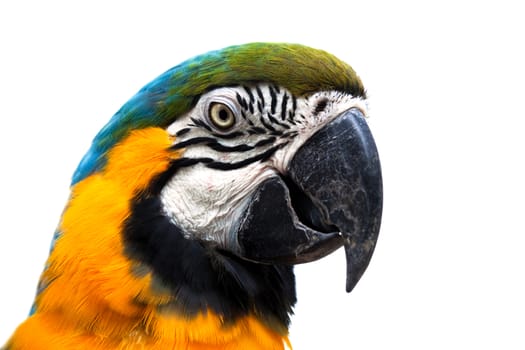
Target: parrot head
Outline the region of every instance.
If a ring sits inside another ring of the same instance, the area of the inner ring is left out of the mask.
[[[81,328],[108,338],[133,334],[159,339],[168,335],[174,339],[185,327],[196,326],[183,337],[203,343],[207,332],[227,332],[228,336],[209,335],[209,339],[234,339],[235,327],[246,329],[246,323],[254,322],[272,334],[285,335],[296,299],[293,265],[317,260],[342,247],[347,251],[347,292],[352,290],[369,264],[378,236],[382,206],[382,181],[378,154],[366,120],[366,93],[361,81],[350,66],[324,51],[294,44],[252,43],[223,49],[198,56],[172,68],[144,87],[121,108],[98,134],[74,174],[70,198],[60,222],[47,265],[41,279],[33,317],[58,317],[62,326]],[[206,322],[214,322],[222,326],[216,329]]]

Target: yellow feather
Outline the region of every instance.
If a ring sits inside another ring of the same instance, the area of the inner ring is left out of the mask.
[[[10,350],[37,349],[185,349],[189,350],[220,349],[284,349],[284,344],[289,344],[287,336],[268,329],[253,316],[247,316],[230,325],[224,325],[219,317],[210,312],[199,314],[191,318],[179,316],[175,313],[160,313],[155,306],[168,303],[173,297],[169,294],[151,290],[152,276],[148,270],[142,275],[133,272],[136,264],[124,255],[121,227],[130,213],[130,199],[146,187],[155,176],[166,169],[171,159],[179,157],[180,153],[168,150],[173,141],[165,130],[153,127],[131,132],[129,136],[111,150],[104,170],[88,177],[75,185],[72,189],[71,198],[64,212],[59,228],[62,233],[57,240],[48,260],[48,266],[41,278],[47,286],[37,297],[37,313],[26,320],[17,330],[8,344]]]

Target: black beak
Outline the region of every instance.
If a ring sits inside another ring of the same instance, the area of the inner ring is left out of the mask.
[[[303,263],[321,258],[344,245],[347,263],[347,292],[351,291],[357,283],[368,265],[374,250],[379,232],[382,210],[382,179],[378,153],[371,133],[362,113],[357,109],[350,109],[333,120],[316,133],[299,149],[289,165],[288,173],[284,179],[276,177],[265,181],[253,196],[252,200],[238,229],[237,238],[242,257],[264,263]]]

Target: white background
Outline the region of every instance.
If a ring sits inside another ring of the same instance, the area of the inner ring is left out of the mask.
[[[524,6],[504,1],[441,1],[433,3],[420,1],[293,2],[279,1],[233,2],[224,1],[144,2],[125,1],[58,2],[46,1],[1,2],[0,8],[0,184],[1,188],[0,301],[0,343],[4,342],[30,309],[38,277],[46,259],[51,238],[66,200],[70,176],[97,131],[130,96],[163,71],[191,56],[228,45],[254,41],[296,42],[327,50],[351,64],[362,78],[370,94],[371,125],[382,159],[385,192],[384,219],[377,249],[369,269],[352,294],[344,293],[345,265],[342,250],[324,260],[297,268],[298,300],[290,338],[297,349],[525,349],[524,197],[525,35]]]

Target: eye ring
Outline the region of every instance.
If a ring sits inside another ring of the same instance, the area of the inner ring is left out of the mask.
[[[213,102],[209,104],[208,116],[209,114],[209,119],[213,125],[217,128],[221,130],[225,130],[229,129],[234,125],[236,120],[234,112],[232,111],[230,107],[223,103],[217,102]]]

